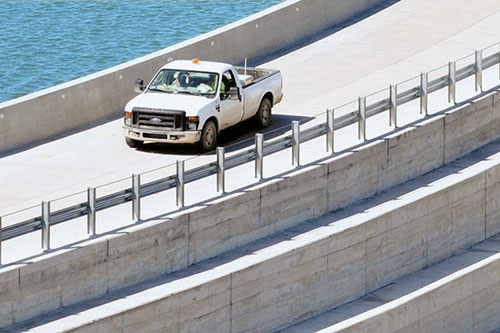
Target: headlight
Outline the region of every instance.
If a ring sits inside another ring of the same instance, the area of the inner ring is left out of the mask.
[[[197,117],[186,117],[186,129],[189,130],[196,130],[198,126],[199,122],[199,117],[195,116]]]
[[[131,119],[132,113],[128,111],[124,111],[124,124],[128,126],[131,126]]]

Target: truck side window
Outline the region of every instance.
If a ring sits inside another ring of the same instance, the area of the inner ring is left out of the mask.
[[[237,87],[236,82],[232,73],[229,69],[228,71],[224,72],[222,76],[221,91],[226,93],[229,92],[230,88],[233,87]]]

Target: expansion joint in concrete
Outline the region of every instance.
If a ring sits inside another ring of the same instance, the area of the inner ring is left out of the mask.
[[[108,294],[110,291],[110,269],[109,264],[110,266],[109,249],[109,239],[106,239],[106,260],[108,268],[107,271],[108,276],[106,280],[106,289],[105,294]]]
[[[186,267],[190,266],[191,262],[190,257],[190,218],[191,214],[187,214],[187,231],[186,240],[187,238],[186,245],[186,261],[187,259]]]
[[[487,200],[488,196],[487,197],[488,181],[488,176],[487,178],[488,171],[485,171],[484,174],[484,193],[483,191],[484,199],[484,210],[483,219],[484,235],[483,239],[486,240],[488,236],[487,235],[487,218],[488,204]]]
[[[230,277],[230,290],[229,309],[229,332],[231,332],[233,331],[232,326],[232,317],[233,319],[232,310],[233,302],[232,298],[233,284],[233,275],[231,272]]]
[[[445,158],[446,140],[446,124],[445,117],[442,118],[443,123],[443,127],[442,125],[443,131],[442,156],[441,166],[445,165],[446,161]]]
[[[369,291],[369,278],[370,280],[368,269],[369,267],[367,257],[368,240],[366,236],[366,227],[365,229],[365,238],[363,242],[364,244],[363,266],[363,273],[365,278],[364,281],[364,285],[363,296],[367,294]]]
[[[389,160],[390,154],[390,143],[388,139],[383,140],[385,141],[386,145],[386,165],[388,169],[390,158]]]
[[[259,204],[258,217],[258,221],[261,222],[262,222],[263,217],[262,214],[263,208],[262,193],[262,189],[259,189]],[[273,230],[273,234],[277,232],[276,227],[276,221],[272,221]]]

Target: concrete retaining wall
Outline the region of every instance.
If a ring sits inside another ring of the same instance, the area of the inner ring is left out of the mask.
[[[160,67],[172,60],[197,58],[238,64],[243,62],[244,57],[254,60],[292,46],[310,37],[327,28],[341,23],[371,9],[386,0],[289,0],[260,13],[200,36],[137,59],[88,76],[0,104],[0,144],[0,154],[51,137],[104,120],[119,117],[127,101],[135,95],[133,91],[133,81],[139,77],[148,81]]]
[[[139,327],[145,331],[162,330],[231,332],[272,331],[288,326],[360,297],[401,277],[438,262],[459,250],[484,240],[487,221],[487,202],[499,196],[490,189],[500,184],[500,156],[487,160],[436,180],[432,179],[414,191],[406,191],[390,200],[371,207],[351,207],[345,218],[326,217],[322,227],[291,236],[287,239],[222,265],[213,267],[187,277],[181,277],[112,302],[99,305],[76,316],[69,316],[39,327],[39,331],[52,331],[59,327],[72,332],[91,332],[107,330],[132,332]],[[415,302],[396,310],[393,318],[389,312],[370,325],[353,326],[353,331],[374,331],[391,331],[384,320],[389,320],[403,328],[419,328],[423,331],[441,331],[439,324],[468,312],[462,320],[475,318],[463,326],[453,326],[465,330],[472,325],[478,329],[496,328],[499,322],[498,311],[499,292],[488,293],[488,288],[497,288],[500,282],[500,258],[494,266],[471,266],[470,274],[435,288],[429,285],[434,294],[415,298]],[[410,326],[420,318],[420,326]],[[500,230],[500,220],[495,226]]]
[[[455,151],[456,158],[497,138],[500,134],[490,130],[492,125],[500,129],[500,93],[497,92],[445,115],[435,117],[382,140],[378,140],[352,152],[345,153],[319,165],[299,170],[292,175],[265,183],[253,189],[217,200],[202,207],[188,210],[163,222],[149,223],[131,228],[126,233],[93,240],[79,248],[55,252],[37,259],[30,263],[0,270],[0,327],[69,305],[150,278],[175,271],[302,222],[353,203],[399,183],[443,165],[446,151]],[[473,212],[486,219],[479,230],[459,229],[459,239],[443,245],[441,237],[445,237],[451,226],[446,224],[440,229],[434,226],[425,226],[433,231],[426,238],[430,253],[425,254],[425,264],[446,256],[457,249],[484,239],[500,230],[500,210],[497,204],[500,185],[498,178],[500,171],[494,170],[484,176],[489,185],[485,188],[478,177],[477,184],[466,185],[462,191],[473,191],[465,202],[453,200],[453,209],[444,205],[441,211],[433,211],[433,218],[445,221],[457,221],[453,214],[462,214],[461,223],[477,217]],[[392,275],[373,266],[375,278],[365,282],[371,286],[354,287],[355,296],[384,281],[389,281],[401,272],[408,272],[423,264],[419,249],[414,257],[404,259],[408,264],[407,270],[396,268]],[[420,232],[414,223],[413,228],[401,233],[386,233],[376,246],[391,247],[388,236],[397,238],[412,232]],[[334,265],[355,269],[356,253],[343,257],[349,262],[339,262]],[[474,137],[474,143],[463,149],[460,140],[445,140],[449,137]],[[465,118],[466,127],[454,126],[455,122],[447,122],[448,117]],[[436,204],[432,200],[421,205],[421,209],[402,214],[426,213],[428,203]],[[347,230],[335,243],[348,243],[351,236]],[[475,110],[491,120],[487,123],[478,120]],[[344,299],[343,292],[351,292],[347,289],[338,291],[335,296]],[[464,211],[459,207],[480,204]],[[364,254],[364,242],[356,247]],[[418,240],[414,247],[418,249],[422,240]],[[392,266],[381,262],[381,267]],[[396,264],[402,258],[393,258]],[[440,251],[437,257],[432,253]]]
[[[336,222],[332,225],[297,237],[297,246],[289,245],[286,251],[280,251],[286,244],[265,250],[275,253],[276,257],[261,262],[232,274],[231,289],[231,320],[233,332],[252,330],[269,331],[288,326],[360,297],[387,284],[396,279],[439,261],[461,249],[484,239],[485,219],[485,178],[486,172],[481,172],[451,186],[434,185],[434,189],[421,189],[417,193],[399,197],[395,202],[381,205],[366,213],[361,213]]]
[[[397,300],[328,328],[328,332],[363,332],[376,330],[382,332],[491,332],[499,327],[500,323],[500,253],[490,257]]]

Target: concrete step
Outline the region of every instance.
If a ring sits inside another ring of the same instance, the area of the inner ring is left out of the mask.
[[[493,230],[500,230],[497,205],[500,189],[500,142],[496,141],[479,150],[443,167],[360,203],[299,225],[273,236],[192,266],[171,275],[107,294],[103,297],[64,308],[59,311],[15,326],[10,330],[53,331],[103,331],[107,330],[140,331],[166,330],[171,331],[270,331],[284,328],[359,298],[413,272],[441,261],[459,251],[485,240]]]
[[[283,330],[282,333],[316,332],[478,332],[490,332],[500,327],[500,233],[490,239],[475,246],[462,253],[453,256],[439,263],[416,272],[393,282],[357,300],[334,309],[323,314]]]

